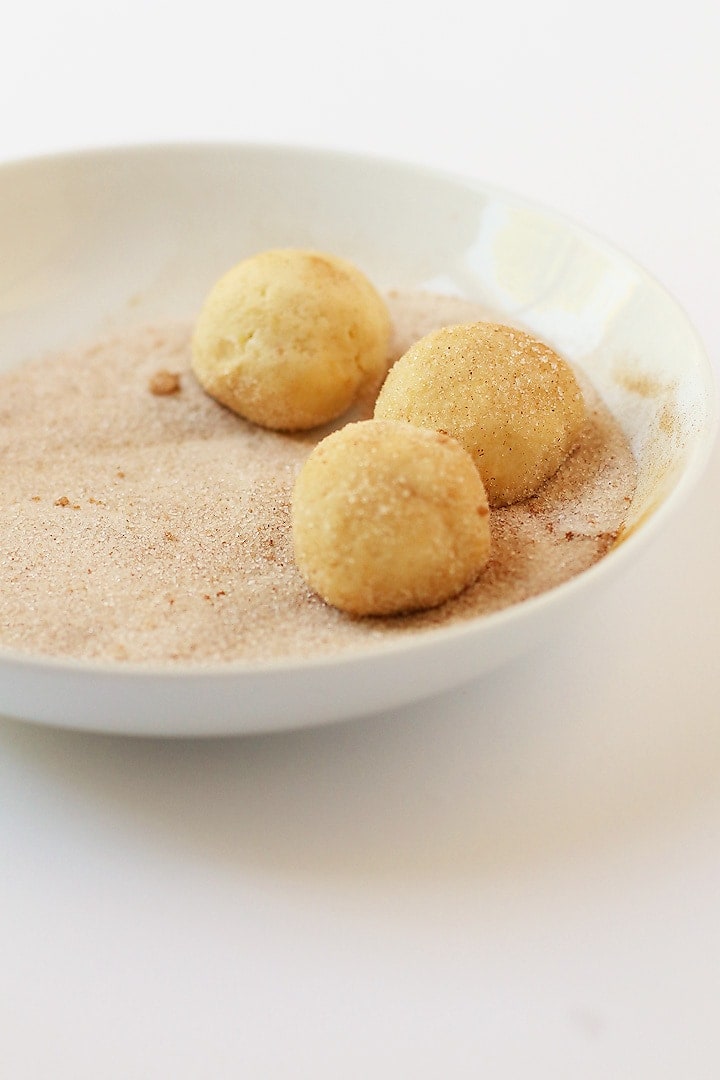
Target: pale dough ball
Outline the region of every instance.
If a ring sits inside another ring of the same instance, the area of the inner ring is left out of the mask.
[[[221,403],[256,424],[279,430],[299,430],[315,427],[343,414],[365,389],[376,389],[387,370],[390,321],[386,303],[366,277],[350,263],[332,255],[293,249],[266,251],[243,261],[222,277],[211,290],[197,321],[193,341],[193,370],[203,388]]]
[[[388,615],[436,606],[462,591],[485,567],[490,553],[489,509],[482,482],[468,454],[452,438],[404,423],[371,420],[347,425],[320,442],[307,459],[295,484],[292,508],[292,528],[296,562],[307,583],[327,602],[353,615]]]
[[[446,432],[458,440],[471,455],[483,479],[491,506],[503,506],[530,496],[553,474],[577,443],[586,418],[583,396],[570,367],[551,348],[524,332],[502,325],[484,322],[443,328],[426,336],[411,347],[393,366],[376,401],[375,418],[400,420]]]

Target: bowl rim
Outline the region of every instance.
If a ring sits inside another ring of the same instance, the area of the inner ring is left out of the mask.
[[[573,232],[624,263],[640,277],[657,288],[681,316],[696,350],[696,370],[702,382],[706,409],[704,419],[694,435],[685,465],[673,488],[628,534],[619,538],[599,561],[580,573],[542,593],[493,612],[443,626],[415,630],[371,644],[355,645],[339,653],[248,661],[239,660],[204,662],[189,665],[98,660],[28,652],[0,646],[0,669],[11,665],[27,672],[44,670],[126,679],[161,679],[200,681],[336,670],[383,657],[418,651],[443,643],[450,644],[486,634],[539,615],[546,608],[564,604],[612,571],[620,572],[657,533],[668,516],[672,516],[698,483],[710,459],[720,424],[720,391],[713,366],[702,341],[685,309],[663,283],[625,250],[560,210],[472,176],[430,165],[369,152],[307,144],[252,140],[191,139],[187,140],[154,140],[85,146],[0,160],[0,180],[6,174],[34,168],[126,157],[195,156],[204,154],[310,158],[320,162],[344,161],[347,165],[374,166],[456,185],[513,206],[533,211]]]

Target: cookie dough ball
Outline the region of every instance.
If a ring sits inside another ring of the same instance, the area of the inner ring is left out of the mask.
[[[570,367],[549,347],[523,331],[492,323],[479,323],[443,328],[419,340],[394,364],[377,399],[375,411],[376,418],[402,420],[451,434],[469,451],[482,477],[491,506],[503,506],[523,499],[534,493],[555,472],[577,442],[586,417],[583,396]]]
[[[390,325],[386,303],[365,276],[349,262],[333,256],[309,251],[289,249],[263,252],[240,263],[219,280],[209,294],[194,330],[192,367],[200,383],[211,396],[251,422],[270,428],[289,431],[313,428],[343,414],[365,389],[376,389],[386,372]]]
[[[436,606],[460,592],[478,576],[490,557],[489,507],[480,477],[467,453],[450,437],[399,422],[369,420],[348,425],[321,441],[306,461],[298,477],[293,495],[292,526],[296,562],[305,580],[325,601],[353,615],[388,615]]]

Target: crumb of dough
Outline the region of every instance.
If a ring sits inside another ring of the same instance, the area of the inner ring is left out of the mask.
[[[150,378],[148,385],[150,393],[157,396],[165,396],[174,394],[179,392],[181,388],[180,376],[176,373],[162,369],[155,372]]]
[[[570,366],[546,344],[516,328],[485,321],[436,329],[412,345],[392,368],[378,396],[375,412],[377,418],[403,420],[453,435],[472,456],[485,485],[491,505],[495,507],[517,502],[535,493],[576,446],[585,420],[583,396]]]
[[[329,429],[297,435],[276,434],[243,421],[209,397],[190,376],[191,325],[174,323],[129,330],[99,342],[39,358],[0,375],[0,466],[3,489],[0,512],[0,649],[110,663],[191,667],[337,656],[483,616],[533,597],[584,571],[607,553],[624,521],[635,486],[636,468],[626,436],[590,384],[582,383],[587,415],[576,449],[534,497],[490,513],[492,552],[485,570],[463,592],[436,608],[405,615],[355,619],[327,605],[306,584],[293,559],[290,512],[292,488],[305,459]],[[433,328],[493,317],[492,312],[456,298],[401,292],[387,295],[393,322],[388,363]],[[184,388],[170,409],[158,408],[146,385],[158,368],[179,372]],[[71,495],[83,512],[59,511],[53,501]]]
[[[387,370],[390,319],[386,303],[365,275],[349,261],[328,254],[295,249],[264,251],[245,260],[226,273],[211,289],[198,318],[193,337],[193,371],[206,392],[242,417],[267,428],[286,431],[311,429],[342,415],[369,386],[376,391]]]
[[[402,422],[368,420],[347,425],[324,438],[309,455],[296,481],[292,502],[292,524],[295,560],[306,582],[327,602],[356,616],[387,615],[435,607],[461,592],[487,564],[490,550],[489,510],[484,487],[471,458],[454,439]]]

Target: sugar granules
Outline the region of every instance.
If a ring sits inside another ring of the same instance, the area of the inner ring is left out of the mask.
[[[590,419],[580,447],[535,497],[491,514],[493,552],[489,568],[463,595],[435,610],[393,618],[353,619],[325,605],[307,589],[292,560],[290,501],[294,479],[307,454],[328,429],[297,435],[278,434],[249,425],[203,394],[189,370],[189,325],[145,327],[82,348],[28,363],[0,377],[0,649],[108,661],[177,665],[276,659],[334,654],[497,610],[540,593],[583,571],[607,552],[621,526],[634,489],[635,466],[622,431],[589,386],[584,387]],[[433,327],[490,316],[464,301],[418,294],[390,294],[394,331],[392,359]]]

